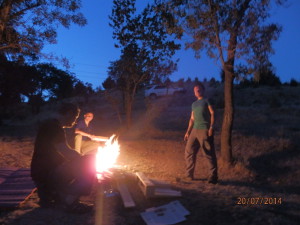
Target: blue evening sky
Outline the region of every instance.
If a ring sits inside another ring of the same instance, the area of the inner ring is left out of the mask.
[[[44,49],[45,53],[53,53],[57,56],[65,57],[69,59],[71,66],[69,71],[75,74],[77,78],[85,82],[92,83],[94,88],[101,86],[102,82],[107,78],[107,72],[110,61],[119,60],[120,50],[114,47],[115,40],[112,39],[112,29],[108,24],[109,20],[108,17],[111,13],[112,4],[112,0],[82,0],[82,12],[88,20],[88,24],[83,27],[72,25],[70,29],[58,28],[58,43],[54,45],[46,45]],[[278,41],[274,42],[273,46],[275,50],[275,54],[270,58],[275,70],[276,75],[279,76],[282,82],[289,82],[291,78],[295,78],[296,80],[300,81],[300,14],[300,0],[289,0],[289,7],[281,8],[273,8],[271,21],[283,25],[283,30]],[[189,77],[193,79],[197,77],[201,80],[205,78],[209,79],[213,77],[220,80],[220,68],[213,60],[208,58],[203,54],[200,59],[195,59],[193,51],[182,49],[175,54],[174,59],[179,58],[178,70],[171,75],[170,79],[175,81],[181,78],[187,79]],[[142,7],[148,2],[152,0],[136,0],[138,8]],[[61,69],[65,69],[55,62],[51,62]]]

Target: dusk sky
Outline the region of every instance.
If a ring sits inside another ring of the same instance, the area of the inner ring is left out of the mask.
[[[110,61],[114,61],[119,59],[120,49],[116,49],[113,44],[117,42],[112,39],[112,28],[108,26],[109,21],[108,17],[111,13],[112,5],[112,0],[82,0],[82,12],[87,19],[88,23],[85,27],[81,27],[73,25],[69,29],[59,28],[58,33],[58,43],[54,45],[47,45],[44,49],[45,53],[52,53],[56,55],[68,58],[71,65],[69,71],[75,74],[77,78],[85,82],[92,83],[94,88],[101,86],[102,82],[107,78],[107,72]],[[275,70],[276,75],[279,76],[282,82],[288,82],[293,78],[300,82],[300,0],[289,0],[288,6],[279,8],[277,7],[272,9],[272,16],[270,21],[278,23],[283,26],[283,30],[278,41],[274,42],[275,54],[270,58]],[[213,60],[208,58],[203,54],[199,60],[194,58],[194,52],[191,50],[186,50],[182,49],[175,54],[174,59],[179,58],[178,70],[171,75],[170,79],[175,81],[181,78],[187,79],[189,77],[193,79],[197,77],[201,80],[205,78],[209,79],[213,77],[220,80],[220,68]],[[137,0],[137,6],[140,8],[152,0]],[[63,69],[57,62],[51,62],[56,66]]]

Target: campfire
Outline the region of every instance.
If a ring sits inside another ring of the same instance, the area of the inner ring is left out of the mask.
[[[103,180],[106,174],[110,174],[109,168],[110,170],[114,165],[119,155],[120,150],[120,146],[116,137],[116,135],[112,135],[105,143],[106,144],[102,147],[98,147],[98,150],[96,156],[96,165],[97,177],[98,181],[99,181]]]
[[[123,202],[124,208],[133,208],[137,206],[134,200],[131,195],[135,189],[131,190],[130,189],[135,187],[131,186],[130,188],[127,187],[127,180],[133,178],[137,181],[136,183],[139,187],[146,198],[165,197],[180,197],[182,192],[172,189],[171,185],[166,182],[155,180],[149,178],[141,172],[135,172],[136,180],[132,173],[128,172],[119,171],[118,169],[110,170],[114,167],[120,152],[120,146],[116,137],[116,135],[112,135],[105,143],[104,147],[99,147],[96,156],[96,167],[98,183],[96,191],[96,206],[95,225],[102,225],[103,223],[104,209],[103,211],[104,203],[104,196],[114,196],[114,193],[117,191]],[[148,224],[147,219],[149,216],[146,211],[145,213],[141,214],[143,218]],[[174,204],[177,205],[181,203],[175,201],[170,207],[172,208],[169,210],[173,212]],[[163,206],[157,209],[159,211],[165,208],[167,208]],[[180,217],[185,219],[184,216],[190,214],[186,211],[187,213]],[[164,213],[158,213],[160,218]],[[180,210],[184,207],[180,205]],[[154,212],[150,212],[151,216]],[[107,178],[114,178],[112,179],[105,179]]]

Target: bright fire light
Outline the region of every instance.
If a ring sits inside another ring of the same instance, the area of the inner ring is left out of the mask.
[[[98,147],[98,150],[96,156],[96,166],[97,176],[98,180],[102,178],[104,172],[108,172],[109,169],[113,167],[119,155],[120,149],[120,147],[118,141],[115,137],[117,135],[113,135],[105,142],[105,146],[103,147]]]

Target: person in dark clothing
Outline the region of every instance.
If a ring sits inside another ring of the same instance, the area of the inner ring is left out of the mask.
[[[183,139],[187,142],[185,149],[186,175],[189,180],[193,180],[197,153],[200,147],[202,148],[205,156],[209,164],[210,176],[208,179],[209,183],[215,184],[218,182],[217,165],[217,161],[215,152],[213,135],[214,117],[214,111],[210,102],[208,99],[204,98],[204,93],[205,89],[202,84],[194,85],[194,94],[197,99],[192,105],[192,111],[187,131]]]
[[[95,153],[100,145],[99,141],[103,142],[108,140],[110,138],[102,136],[97,136],[94,134],[95,130],[92,121],[95,115],[91,112],[88,112],[84,114],[84,119],[79,121],[76,125],[75,130],[75,150],[79,153],[83,155],[93,153]]]
[[[95,159],[93,155],[82,156],[72,149],[69,146],[66,141],[64,129],[62,128],[70,128],[74,125],[80,111],[74,104],[63,104],[58,111],[57,115],[50,119],[43,121],[39,127],[35,141],[34,150],[31,163],[31,176],[36,185],[40,200],[39,204],[43,207],[57,206],[58,205],[62,206],[66,211],[78,213],[83,213],[91,210],[92,206],[84,204],[79,201],[80,196],[89,194],[93,184],[96,179]]]

